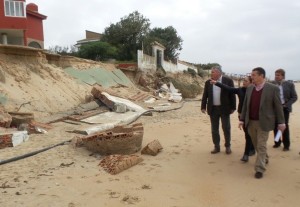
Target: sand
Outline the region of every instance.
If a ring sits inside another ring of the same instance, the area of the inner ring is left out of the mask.
[[[116,175],[111,175],[106,172],[98,165],[102,157],[93,154],[84,148],[75,148],[70,145],[62,145],[28,158],[5,164],[0,166],[0,206],[10,207],[63,206],[69,207],[128,206],[148,207],[153,206],[178,207],[219,206],[223,207],[244,206],[253,206],[274,207],[285,206],[294,207],[299,206],[300,184],[300,127],[299,123],[300,109],[299,99],[293,106],[293,111],[290,117],[291,143],[291,150],[283,153],[282,148],[272,149],[273,138],[271,133],[268,143],[268,152],[270,156],[270,161],[263,179],[254,179],[254,166],[255,156],[250,158],[249,163],[242,163],[240,159],[244,150],[244,141],[243,131],[239,130],[236,111],[231,117],[232,125],[232,154],[226,156],[224,146],[219,154],[209,154],[213,147],[211,138],[209,116],[200,112],[200,100],[186,102],[181,109],[162,113],[154,113],[152,117],[145,116],[136,121],[144,124],[143,146],[155,139],[159,140],[164,149],[157,156],[141,155],[145,161]],[[72,139],[77,134],[65,132],[75,130],[79,126],[61,122],[53,123],[54,128],[49,130],[47,134],[32,134],[27,142],[13,148],[7,148],[0,150],[0,159],[2,160],[37,150],[63,141]],[[298,82],[295,89],[300,93],[300,86]],[[223,137],[220,145],[224,145]]]

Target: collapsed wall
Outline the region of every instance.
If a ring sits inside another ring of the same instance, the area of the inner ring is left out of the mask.
[[[0,45],[0,105],[7,111],[34,112],[35,116],[40,117],[46,116],[63,111],[69,110],[78,105],[85,102],[86,97],[90,95],[91,86],[81,82],[64,72],[64,67],[72,67],[82,69],[97,67],[105,68],[110,71],[115,67],[112,65],[107,65],[100,62],[91,61],[72,57],[65,57],[55,54],[49,54],[44,50],[26,47],[18,46]]]

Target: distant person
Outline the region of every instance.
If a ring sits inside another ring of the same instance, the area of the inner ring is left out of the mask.
[[[212,138],[214,146],[214,149],[210,152],[213,154],[220,153],[220,142],[219,123],[221,118],[222,128],[224,133],[225,141],[226,154],[231,154],[231,131],[230,116],[236,109],[236,99],[234,94],[226,90],[211,84],[210,85],[210,80],[206,80],[201,105],[201,110],[203,114],[207,112],[210,117]],[[229,78],[222,75],[221,66],[214,66],[211,70],[211,79],[222,83],[231,87],[234,87],[233,80]]]
[[[292,110],[292,104],[296,102],[297,98],[297,94],[295,88],[295,86],[293,82],[287,81],[285,79],[285,72],[283,69],[279,69],[275,71],[275,81],[272,82],[279,87],[280,93],[280,99],[283,107],[283,111],[285,119],[286,128],[282,135],[282,141],[280,139],[277,143],[275,140],[275,143],[273,147],[276,148],[280,147],[281,143],[282,142],[283,144],[283,151],[289,151],[290,147],[290,140],[289,123],[289,119],[290,113]],[[278,130],[276,126],[274,130],[274,134],[275,136]]]
[[[266,74],[264,68],[258,67],[252,70],[251,76],[253,84],[247,88],[242,110],[240,118],[239,128],[246,127],[251,138],[254,146],[256,150],[257,154],[255,165],[255,178],[259,179],[263,177],[263,173],[265,172],[268,161],[267,147],[268,133],[274,129],[275,121],[278,125],[278,130],[284,131],[285,127],[285,123],[283,111],[279,93],[279,88],[272,84],[266,82],[265,78]]]
[[[240,118],[240,113],[241,115],[244,99],[246,92],[247,87],[251,85],[252,83],[252,81],[251,76],[246,76],[243,80],[243,86],[238,88],[231,87],[221,83],[214,80],[211,80],[211,83],[216,85],[217,86],[229,91],[231,93],[237,94],[237,95],[239,99],[238,110],[239,120]],[[243,128],[245,135],[245,148],[244,153],[241,159],[240,160],[244,162],[248,162],[249,158],[249,156],[251,156],[255,154],[255,149],[252,142],[251,138],[248,132],[244,126]]]

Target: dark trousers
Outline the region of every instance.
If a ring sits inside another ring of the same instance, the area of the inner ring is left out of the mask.
[[[290,139],[289,124],[288,125],[289,121],[289,118],[290,114],[289,110],[285,107],[283,107],[284,116],[285,120],[286,128],[283,133],[282,136],[282,141],[280,139],[278,142],[275,142],[275,146],[276,145],[280,146],[281,142],[284,142],[283,143],[284,148],[285,148],[289,149],[290,145]],[[274,136],[276,135],[277,131],[277,127],[278,123],[276,123],[274,130]]]
[[[250,151],[255,151],[255,149],[253,145],[252,141],[247,129],[244,127],[243,128],[245,135],[245,142],[246,140],[245,145],[244,155],[248,155],[249,156]]]
[[[212,112],[210,116],[211,126],[212,138],[215,148],[220,149],[220,141],[219,124],[221,118],[222,128],[224,133],[225,141],[225,147],[230,147],[231,135],[230,114],[223,114],[220,106],[213,106],[213,108]]]

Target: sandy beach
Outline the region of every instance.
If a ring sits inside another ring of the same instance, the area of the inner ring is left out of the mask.
[[[199,100],[185,102],[181,109],[160,113],[153,113],[153,116],[144,116],[136,121],[144,124],[143,146],[155,139],[159,140],[164,149],[157,156],[141,155],[144,161],[116,175],[112,175],[104,171],[98,164],[103,157],[93,154],[84,148],[75,148],[69,144],[56,147],[28,158],[5,164],[0,165],[0,206],[7,207],[44,207],[48,206],[67,207],[131,206],[148,207],[154,206],[177,207],[199,207],[218,206],[222,207],[245,206],[279,207],[284,206],[294,207],[299,206],[300,184],[300,127],[299,123],[300,109],[299,99],[293,106],[293,111],[290,117],[291,143],[291,150],[283,153],[282,148],[273,149],[273,136],[271,132],[268,143],[268,151],[270,159],[265,176],[259,180],[254,178],[254,166],[255,156],[250,158],[249,163],[242,163],[240,159],[243,153],[245,140],[242,131],[238,129],[238,121],[236,112],[231,116],[232,130],[232,154],[226,156],[224,146],[219,153],[214,155],[210,153],[213,147],[211,137],[209,116],[201,113]],[[0,149],[0,160],[6,159],[33,151],[71,139],[76,135],[66,131],[72,131],[78,126],[62,122],[53,123],[54,128],[49,130],[47,134],[32,134],[27,142],[13,148]],[[296,89],[299,95],[300,89],[300,84],[296,82]],[[222,135],[221,146],[225,145]]]

